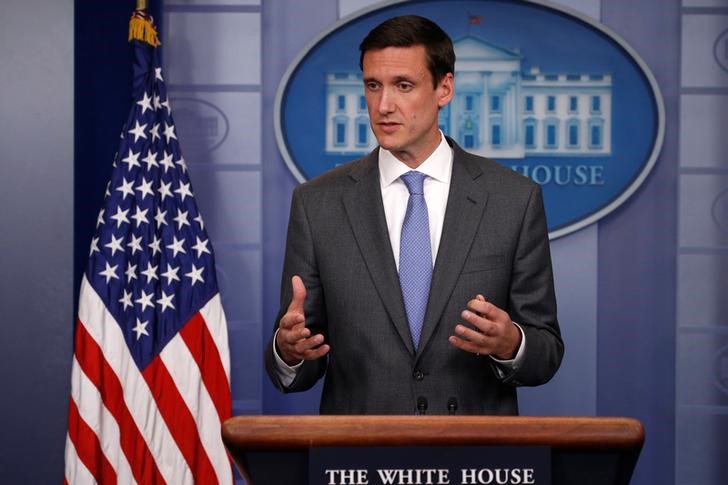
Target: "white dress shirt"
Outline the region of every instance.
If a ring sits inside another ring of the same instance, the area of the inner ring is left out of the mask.
[[[441,132],[441,141],[435,151],[415,169],[427,175],[423,185],[424,198],[427,204],[433,262],[434,266],[441,237],[450,185],[454,153]],[[394,156],[391,152],[380,147],[378,156],[381,193],[390,241],[398,271],[401,230],[409,197],[409,191],[400,176],[412,169]],[[292,383],[302,362],[294,366],[287,365],[280,357],[275,347],[275,338],[274,336],[273,350],[278,367],[278,377],[285,388]],[[526,347],[525,336],[520,326],[516,324],[521,334],[521,344],[515,358],[510,360],[500,360],[490,356],[493,360],[510,369],[514,369],[522,362]],[[497,369],[503,378],[504,373]]]
[[[441,142],[435,150],[416,170],[426,175],[423,186],[424,197],[427,204],[433,263],[434,266],[441,237],[451,178],[453,158],[452,150],[443,136]],[[380,185],[390,241],[398,271],[401,232],[409,197],[409,191],[400,176],[412,169],[395,157],[391,152],[380,148],[379,158]]]

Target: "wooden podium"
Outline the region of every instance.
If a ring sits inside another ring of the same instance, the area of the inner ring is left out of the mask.
[[[550,448],[552,485],[628,485],[644,440],[644,429],[639,421],[629,418],[563,417],[425,416],[239,416],[227,420],[222,427],[223,440],[242,474],[251,485],[308,485],[308,450],[321,447],[406,447],[429,446],[492,446],[517,447],[543,446]]]

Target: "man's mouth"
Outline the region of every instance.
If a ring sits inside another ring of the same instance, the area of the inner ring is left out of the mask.
[[[398,129],[400,125],[399,123],[387,121],[381,121],[377,123],[378,127],[385,133],[392,133]]]

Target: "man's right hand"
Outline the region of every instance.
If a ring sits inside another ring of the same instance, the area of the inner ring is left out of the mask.
[[[275,342],[279,355],[284,362],[290,366],[294,366],[305,360],[315,360],[325,355],[330,349],[329,345],[324,343],[324,337],[320,334],[311,336],[311,332],[305,325],[304,303],[306,295],[306,289],[301,278],[293,275],[292,282],[293,297],[287,311],[280,320]]]

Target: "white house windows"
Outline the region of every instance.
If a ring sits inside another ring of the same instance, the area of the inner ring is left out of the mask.
[[[569,96],[569,113],[572,114],[578,113],[578,97],[576,96]]]
[[[598,118],[590,120],[588,125],[589,135],[589,149],[601,149],[603,145],[604,129],[604,121]]]
[[[524,144],[526,149],[532,149],[537,146],[536,135],[537,131],[537,121],[533,118],[527,118],[524,123]]]
[[[362,116],[356,119],[356,145],[359,147],[367,147],[369,144],[369,122],[367,117]]]
[[[566,132],[567,136],[566,141],[566,146],[569,148],[579,148],[580,144],[579,121],[578,119],[572,118],[567,121],[566,126]]]
[[[556,96],[550,95],[546,97],[546,112],[549,113],[555,113],[556,109]]]
[[[593,96],[591,97],[591,101],[590,112],[593,114],[600,114],[601,112],[601,97],[599,96]]]
[[[479,145],[480,141],[478,135],[478,130],[476,125],[471,118],[467,118],[463,124],[460,130],[461,135],[459,139],[460,142],[465,149],[473,149]]]
[[[490,97],[490,109],[491,113],[501,113],[502,109],[502,99],[500,95],[494,95]]]
[[[529,114],[534,112],[534,97],[530,95],[528,95],[524,97],[524,112]]]
[[[472,112],[474,107],[474,99],[473,95],[466,95],[465,98],[465,111],[468,112]]]
[[[344,95],[340,95],[336,97],[336,108],[337,112],[345,112],[346,110],[346,96]]]
[[[333,132],[334,144],[337,146],[345,146],[347,143],[347,132],[346,128],[347,122],[347,118],[344,116],[338,116],[334,118],[333,126],[334,134]]]
[[[557,149],[559,146],[558,142],[559,126],[559,120],[556,118],[548,118],[544,120],[544,147],[550,149]]]
[[[500,121],[494,121],[491,125],[491,145],[496,148],[499,148],[502,144],[502,127]]]

